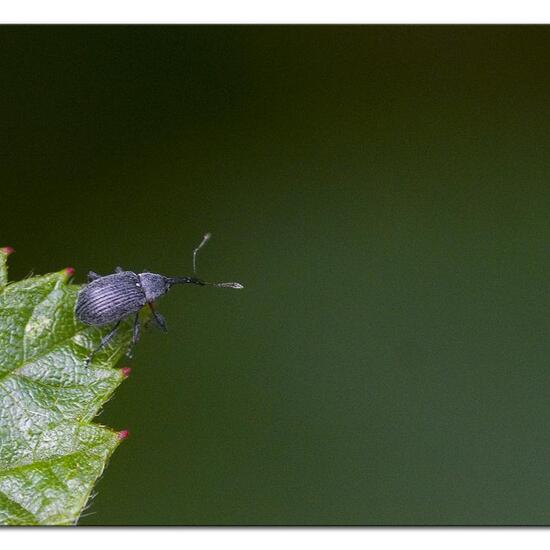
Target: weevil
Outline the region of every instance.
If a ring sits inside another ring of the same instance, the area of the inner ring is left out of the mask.
[[[184,284],[240,289],[244,288],[241,283],[233,282],[211,283],[202,280],[194,276],[176,277],[167,277],[163,275],[145,271],[140,274],[117,267],[114,274],[102,276],[92,271],[88,272],[88,284],[81,289],[78,295],[75,312],[77,319],[86,325],[99,326],[113,325],[109,333],[103,337],[100,343],[92,352],[86,360],[86,367],[90,364],[96,353],[106,346],[116,335],[122,321],[134,315],[133,339],[126,356],[131,357],[133,349],[140,339],[141,327],[139,312],[145,306],[149,306],[152,316],[159,328],[166,331],[166,323],[163,316],[154,308],[155,300],[168,292],[173,285]],[[208,232],[203,238],[201,242],[193,251],[193,273],[196,274],[196,257],[198,252],[212,236]]]

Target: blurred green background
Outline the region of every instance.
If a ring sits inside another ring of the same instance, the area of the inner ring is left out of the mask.
[[[550,524],[550,358],[548,280],[550,269],[550,27],[257,26],[5,27],[0,28],[0,205],[0,244],[17,248],[10,267],[13,279],[75,266],[79,284],[89,269],[108,274],[118,265],[176,275],[191,273],[191,251],[207,229],[214,237],[199,259],[199,274],[209,280],[242,280],[245,291],[177,287],[158,304],[169,325],[169,334],[147,330],[132,362],[133,372],[98,418],[103,423],[133,434],[115,453],[80,524]]]

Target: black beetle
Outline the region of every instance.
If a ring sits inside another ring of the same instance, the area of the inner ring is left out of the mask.
[[[103,276],[91,271],[88,275],[88,284],[82,288],[78,295],[75,312],[77,319],[85,324],[95,326],[102,326],[114,323],[112,330],[102,339],[99,345],[90,355],[86,362],[86,366],[90,363],[97,352],[108,344],[115,336],[121,321],[134,314],[134,325],[132,345],[126,354],[131,357],[132,350],[139,340],[141,329],[139,317],[139,312],[146,304],[150,307],[153,317],[160,328],[166,331],[166,324],[164,318],[153,308],[153,302],[168,291],[174,284],[193,284],[201,286],[207,285],[228,288],[242,289],[243,285],[235,282],[219,283],[209,283],[194,277],[168,277],[158,274],[147,272],[137,274],[117,267],[114,274]],[[196,254],[209,239],[211,234],[206,234],[200,244],[193,252],[193,271],[196,272]]]

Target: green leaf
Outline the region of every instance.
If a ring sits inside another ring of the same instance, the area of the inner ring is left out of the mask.
[[[118,335],[108,347],[97,354],[90,366],[86,367],[85,360],[109,329],[85,326],[74,318],[74,310],[79,286],[68,284],[72,269],[7,284],[7,258],[12,249],[0,249],[0,524],[15,525],[66,525],[75,523],[87,502],[94,484],[103,471],[110,456],[127,432],[118,432],[90,422],[125,377],[124,372],[113,367],[126,351],[131,339],[131,322],[124,322]]]

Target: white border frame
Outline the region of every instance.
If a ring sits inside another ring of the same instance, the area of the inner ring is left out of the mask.
[[[362,0],[283,0],[268,2],[260,0],[104,0],[18,0],[11,2],[4,2],[0,11],[0,23],[131,23],[135,24],[148,23],[182,23],[197,24],[214,23],[218,24],[231,23],[261,24],[294,23],[328,24],[389,23],[463,24],[468,23],[550,23],[550,3],[546,0],[525,0],[521,1],[499,0],[464,0],[460,1],[430,0],[380,0],[376,1]]]

